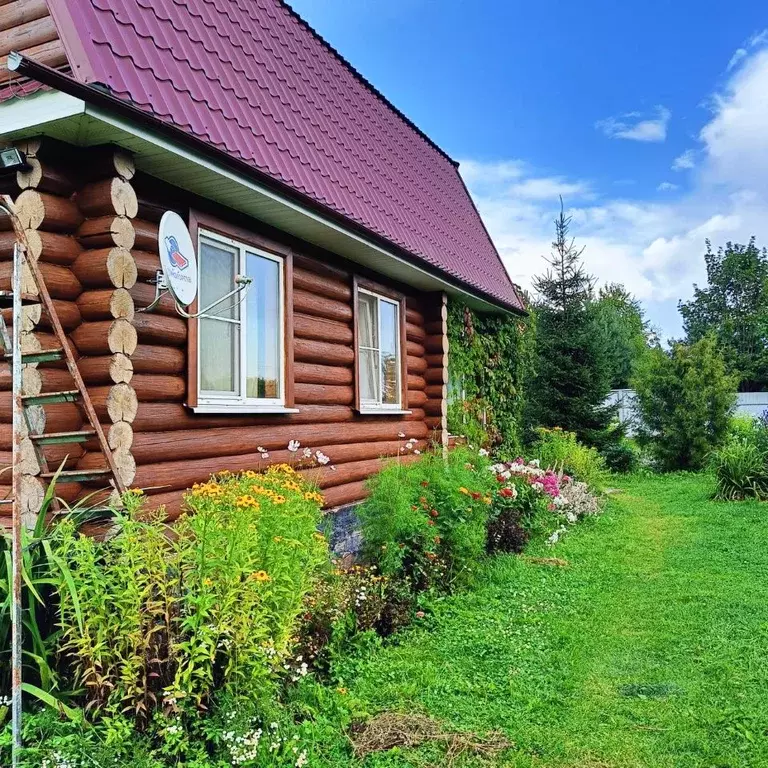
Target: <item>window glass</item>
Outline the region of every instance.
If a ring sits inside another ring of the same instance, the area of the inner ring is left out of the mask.
[[[253,279],[244,297],[232,296],[202,315],[199,322],[199,379],[200,403],[243,405],[265,401],[280,403],[283,396],[283,292],[282,261],[257,252],[242,243],[212,235],[201,235],[199,251],[199,303],[203,309],[232,291],[238,274],[246,274]]]
[[[279,398],[281,389],[281,369],[280,266],[276,261],[248,252],[247,257],[247,275],[253,279],[247,298],[247,307],[246,396],[253,398]]]
[[[400,332],[399,304],[361,289],[358,294],[357,331],[358,337],[359,393],[360,405],[367,407],[398,407],[401,402],[401,386],[399,336]]]
[[[384,300],[380,300],[380,309],[381,327],[380,331],[381,345],[382,403],[395,406],[400,401],[398,347],[399,326],[398,321],[398,305]]]

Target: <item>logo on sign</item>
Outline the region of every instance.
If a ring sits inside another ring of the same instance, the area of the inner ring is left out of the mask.
[[[173,236],[167,236],[165,239],[165,244],[170,262],[176,267],[181,270],[185,270],[189,264],[189,260],[181,253],[177,239]]]

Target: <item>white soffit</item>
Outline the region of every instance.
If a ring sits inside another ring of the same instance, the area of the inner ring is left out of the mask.
[[[0,138],[7,141],[43,134],[83,147],[112,142],[134,153],[137,168],[167,182],[254,218],[387,276],[424,291],[444,291],[459,297],[478,310],[499,313],[500,308],[484,299],[462,290],[319,214],[292,201],[238,173],[136,124],[61,92],[43,91],[21,99],[14,99],[0,105]]]

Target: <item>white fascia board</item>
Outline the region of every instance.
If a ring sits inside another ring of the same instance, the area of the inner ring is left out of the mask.
[[[71,120],[85,114],[86,105],[82,100],[59,91],[48,90],[35,93],[28,96],[10,99],[0,105],[0,138],[10,140],[47,132],[47,128],[54,122]]]

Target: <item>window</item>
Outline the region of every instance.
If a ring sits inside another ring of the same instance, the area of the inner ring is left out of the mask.
[[[244,274],[252,278],[244,299],[235,298],[227,300],[199,318],[198,332],[198,406],[281,407],[285,402],[284,338],[284,262],[282,258],[234,239],[199,229],[199,287],[198,306],[204,308],[233,289],[237,274]]]
[[[360,410],[399,410],[403,408],[402,390],[403,378],[401,348],[402,341],[401,326],[401,302],[358,286],[356,295],[357,305],[356,327],[358,350],[358,397]]]

